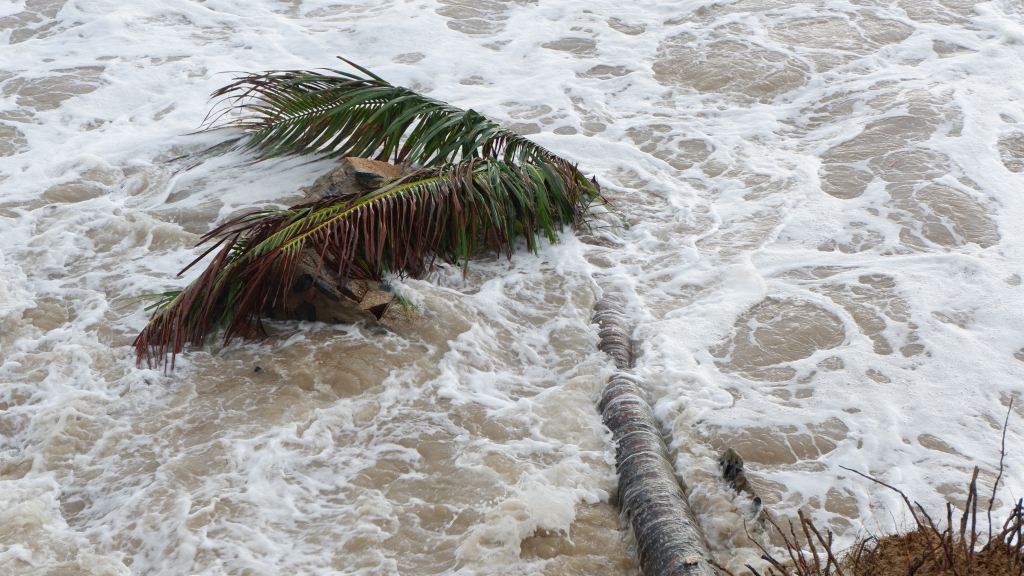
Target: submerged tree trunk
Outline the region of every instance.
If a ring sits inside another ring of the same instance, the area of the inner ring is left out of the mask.
[[[616,449],[616,469],[619,474],[618,499],[620,507],[628,516],[636,539],[641,570],[645,576],[717,576],[718,572],[710,562],[710,554],[671,466],[667,448],[640,381],[630,371],[633,361],[630,326],[619,302],[607,298],[597,302],[594,319],[600,328],[600,349],[612,356],[619,371],[611,378],[602,395],[599,407],[605,424],[612,431]]]

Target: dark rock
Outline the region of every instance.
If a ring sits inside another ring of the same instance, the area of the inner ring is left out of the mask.
[[[732,488],[738,492],[745,492],[759,503],[761,499],[756,496],[745,475],[743,458],[733,449],[728,447],[723,453],[718,460],[719,464],[722,469],[723,478]]]
[[[298,278],[293,285],[292,292],[305,292],[313,286],[314,278],[312,274],[307,273],[303,273],[298,276]]]
[[[360,185],[366,188],[373,188],[384,182],[386,179],[379,174],[357,170],[355,173],[355,178]]]
[[[292,314],[295,319],[302,321],[307,321],[312,322],[317,320],[316,307],[309,301],[302,301],[292,310]]]

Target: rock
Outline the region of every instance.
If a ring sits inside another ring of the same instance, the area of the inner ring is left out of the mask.
[[[746,492],[752,498],[756,498],[760,501],[749,484],[745,475],[743,458],[733,449],[729,448],[723,452],[718,461],[722,469],[723,478],[732,488],[738,492]]]
[[[311,187],[306,190],[306,196],[311,201],[318,201],[329,196],[339,196],[354,199],[388,180],[401,177],[407,173],[406,168],[385,162],[355,157],[347,157],[342,160],[341,165],[318,178]]]
[[[376,289],[366,291],[360,303],[361,308],[370,312],[379,320],[395,298],[394,294],[390,290]]]
[[[723,452],[718,461],[722,471],[723,478],[735,491],[745,493],[752,499],[747,511],[748,517],[753,520],[760,520],[763,507],[762,499],[756,495],[753,489],[748,482],[743,466],[743,460],[734,449],[728,448]]]
[[[308,249],[303,252],[300,263],[292,279],[286,303],[279,303],[268,310],[266,316],[278,320],[318,321],[332,323],[361,323],[375,329],[395,297],[388,286],[363,280],[341,279],[331,270],[319,264],[319,255]],[[376,160],[346,156],[340,165],[318,178],[305,192],[309,201],[317,201],[330,197],[341,197],[354,200],[389,180],[402,177],[412,169]]]
[[[368,291],[368,282],[364,280],[349,280],[339,286],[339,291],[345,296],[353,300],[361,302]]]
[[[323,266],[318,266],[318,256],[312,250],[304,250],[286,299],[286,307],[279,304],[271,308],[266,315],[275,320],[317,321],[331,323],[354,323],[361,322],[370,327],[377,326],[377,317],[362,307],[358,298],[349,287],[357,283],[350,281],[345,283],[345,290],[341,288],[339,281],[332,271]]]
[[[388,286],[370,281],[338,278],[334,271],[318,264],[319,255],[310,249],[305,249],[292,280],[285,307],[280,303],[268,310],[266,316],[278,320],[317,321],[331,323],[362,323],[369,328],[376,328],[395,297]],[[402,177],[412,169],[380,161],[348,156],[342,160],[341,165],[318,178],[305,192],[309,201],[317,201],[330,197],[342,197],[354,200],[389,180]]]

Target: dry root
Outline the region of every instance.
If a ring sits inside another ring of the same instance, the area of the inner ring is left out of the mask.
[[[979,470],[976,466],[969,486],[966,507],[956,523],[952,505],[947,503],[945,519],[934,520],[919,503],[911,502],[904,492],[867,475],[847,469],[900,494],[914,519],[917,528],[904,534],[862,538],[851,548],[840,553],[833,550],[833,533],[827,530],[822,534],[810,519],[799,511],[799,527],[790,522],[787,531],[766,513],[767,522],[783,541],[786,555],[780,558],[756,542],[769,566],[764,570],[768,576],[910,576],[1024,576],[1024,498],[1018,501],[1000,528],[992,522],[991,511],[1003,470],[1006,429],[1004,425],[999,475],[993,487],[986,512],[988,529],[983,535],[979,530],[978,496],[977,481]],[[747,565],[754,576],[763,576],[755,567]],[[723,572],[733,575],[719,565]]]

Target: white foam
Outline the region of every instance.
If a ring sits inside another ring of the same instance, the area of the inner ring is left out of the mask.
[[[1002,162],[996,141],[1024,129],[999,117],[1024,119],[1024,17],[1015,1],[981,3],[968,13],[914,11],[924,0],[881,9],[842,1],[827,4],[553,1],[487,4],[471,15],[446,2],[140,1],[71,1],[25,26],[0,33],[0,61],[0,122],[22,133],[0,160],[0,432],[0,481],[32,531],[17,536],[1,562],[42,562],[32,534],[47,532],[94,573],[158,570],[168,573],[311,572],[467,571],[481,573],[540,570],[545,561],[520,557],[521,541],[541,529],[576,538],[577,506],[606,501],[613,486],[609,456],[593,407],[605,360],[595,350],[588,309],[603,290],[623,292],[638,324],[639,370],[655,392],[657,416],[675,433],[678,472],[699,488],[695,503],[719,549],[742,547],[737,566],[753,554],[738,523],[744,503],[713,484],[715,445],[759,428],[788,443],[792,462],[747,460],[773,511],[789,516],[802,507],[849,539],[860,528],[893,528],[889,515],[873,516],[873,502],[901,503],[838,466],[870,471],[932,508],[957,493],[975,463],[992,483],[1006,399],[1023,392],[1024,364],[1014,356],[1024,345],[1021,176]],[[135,368],[129,343],[148,317],[134,297],[184,286],[175,274],[197,255],[192,243],[215,223],[251,207],[287,205],[331,163],[290,159],[251,164],[243,154],[223,154],[192,168],[167,160],[214,145],[227,134],[192,135],[209,111],[208,95],[238,71],[345,66],[333,57],[346,56],[388,79],[536,133],[531,137],[598,177],[627,228],[596,230],[620,243],[612,250],[573,240],[507,261],[474,261],[466,278],[452,268],[432,282],[404,281],[399,287],[429,318],[423,333],[378,340],[356,330],[306,326],[301,337],[185,354],[173,376]],[[914,223],[930,214],[953,221],[937,199],[897,206],[879,177],[859,197],[843,200],[822,192],[827,153],[882,119],[908,115],[926,119],[912,146],[948,157],[948,168],[931,178],[996,224],[998,243],[939,242]],[[756,379],[711,352],[738,332],[735,322],[767,298],[815,306],[839,319],[843,343],[784,364],[796,374],[782,383]],[[717,42],[740,39],[785,55],[795,69],[832,64],[771,99],[696,91],[691,80],[670,83],[657,70],[683,32],[702,54]],[[790,45],[771,30],[781,22],[838,15],[877,41],[862,53]],[[421,475],[439,473],[415,448],[440,431],[450,450],[437,493]],[[337,360],[331,350],[356,350],[373,360],[352,370],[312,371]],[[1006,495],[1019,494],[1023,453],[1007,454]],[[390,467],[402,489],[393,494],[360,476]],[[878,302],[881,331],[869,334],[856,302]],[[713,147],[706,159],[691,160],[678,142],[697,139]],[[1011,418],[1008,447],[1022,446],[1019,413]],[[21,1],[0,5],[0,18],[29,9]],[[871,274],[892,279],[890,289],[860,281]],[[800,452],[804,435],[832,445]],[[963,48],[948,55],[933,51],[934,41]],[[874,336],[885,338],[893,353],[878,354]],[[268,369],[265,381],[251,375],[256,362]],[[898,22],[872,25],[861,12]],[[831,357],[843,361],[839,371],[821,368]],[[451,507],[449,533],[438,510]],[[847,432],[821,432],[833,420]],[[424,549],[402,549],[403,538]]]

